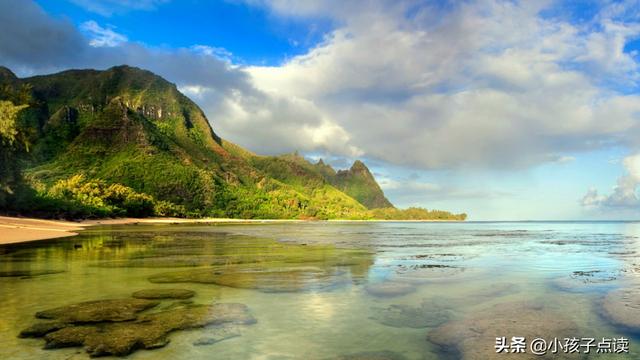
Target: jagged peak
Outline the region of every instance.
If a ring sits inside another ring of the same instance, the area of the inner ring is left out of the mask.
[[[365,171],[369,172],[369,170],[367,166],[360,160],[355,160],[350,169],[352,172],[357,171]]]

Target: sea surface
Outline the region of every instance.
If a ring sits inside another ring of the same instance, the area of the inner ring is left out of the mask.
[[[76,237],[0,247],[0,359],[84,359],[90,357],[82,347],[44,349],[44,338],[19,338],[20,331],[39,321],[35,312],[86,301],[109,299],[130,299],[133,292],[148,289],[189,289],[197,294],[188,300],[161,300],[159,305],[140,314],[151,313],[199,304],[236,303],[245,304],[256,323],[218,326],[175,331],[167,335],[168,345],[152,350],[138,349],[127,357],[134,359],[463,359],[502,358],[527,359],[530,352],[512,355],[495,353],[501,336],[509,346],[515,337],[558,339],[629,339],[628,350],[618,353],[596,353],[596,347],[582,346],[581,351],[548,358],[640,359],[640,339],[637,324],[640,317],[640,278],[640,222],[476,222],[454,223],[388,222],[313,222],[291,223],[192,225],[187,224],[106,226],[88,229]]]

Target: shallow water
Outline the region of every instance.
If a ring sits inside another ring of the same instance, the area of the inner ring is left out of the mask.
[[[159,288],[182,288],[196,291],[193,303],[245,303],[258,323],[238,328],[241,335],[206,346],[193,346],[194,341],[208,334],[208,328],[173,332],[168,345],[160,349],[135,351],[129,358],[140,359],[323,359],[369,351],[389,351],[408,359],[430,359],[470,357],[456,345],[442,346],[429,337],[455,321],[467,326],[478,326],[477,316],[514,304],[537,304],[541,315],[558,314],[577,326],[575,337],[630,337],[630,354],[589,355],[588,358],[640,359],[640,339],[635,331],[610,322],[601,309],[603,298],[609,291],[639,285],[640,222],[404,223],[329,223],[225,225],[146,225],[93,228],[74,238],[0,247],[0,359],[77,359],[89,357],[81,348],[43,350],[44,340],[17,338],[18,332],[35,322],[35,312],[82,301],[130,297],[137,290]],[[539,324],[545,337],[555,337],[553,324]],[[493,350],[496,336],[486,336],[486,347]],[[161,308],[174,301],[162,300]],[[507,333],[506,337],[522,335]]]

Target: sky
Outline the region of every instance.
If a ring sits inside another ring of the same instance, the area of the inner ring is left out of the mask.
[[[347,168],[357,158],[369,165],[390,201],[399,207],[418,206],[468,213],[471,220],[543,220],[640,219],[640,71],[640,2],[603,0],[563,1],[470,0],[460,1],[378,0],[218,0],[54,0],[20,1],[0,0],[0,63],[22,76],[51,73],[71,68],[105,68],[126,64],[151,70],[174,83],[203,109],[217,135],[263,155],[298,151],[314,161],[322,158],[338,168]]]

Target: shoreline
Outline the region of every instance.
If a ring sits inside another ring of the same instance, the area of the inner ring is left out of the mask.
[[[106,219],[84,220],[76,222],[72,221],[39,219],[35,218],[0,216],[0,245],[15,244],[54,239],[77,236],[79,232],[95,226],[110,225],[153,224],[239,224],[289,223],[330,222],[355,222],[359,223],[370,222],[447,222],[456,220],[308,220],[286,219],[248,219],[214,218],[191,219],[179,218],[128,218]]]

